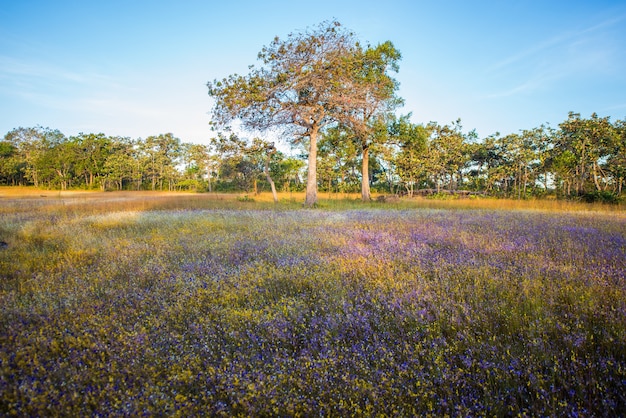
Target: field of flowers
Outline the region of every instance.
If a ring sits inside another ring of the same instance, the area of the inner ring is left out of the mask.
[[[77,198],[52,204],[44,198],[0,199],[0,307],[0,416],[196,416],[389,416],[442,415],[623,416],[626,412],[626,217],[623,212],[432,208],[363,204],[307,210],[286,202],[274,207],[256,202],[199,202],[153,205],[111,200],[99,204]]]

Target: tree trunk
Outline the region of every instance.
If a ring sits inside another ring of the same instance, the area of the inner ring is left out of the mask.
[[[582,147],[581,159],[580,164],[580,178],[579,182],[580,184],[578,189],[577,192],[579,195],[584,192],[584,184],[586,175],[585,168],[586,168],[585,163],[586,165],[585,156],[585,142],[583,142]]]
[[[409,198],[413,198],[414,194],[414,181],[412,180],[410,180],[406,185],[407,194]]]
[[[599,183],[598,178],[598,168],[596,162],[594,162],[592,166],[593,166],[593,177],[594,183],[598,192],[602,190],[602,188]]]
[[[207,164],[206,170],[207,169],[208,188],[209,193],[213,191],[212,190],[211,173],[210,168]]]
[[[528,166],[524,166],[524,175],[523,190],[524,196],[526,199],[527,193],[528,173],[527,167]]]
[[[367,145],[363,147],[362,157],[362,201],[367,202],[371,200],[369,180],[369,148]]]
[[[317,201],[317,178],[316,174],[317,146],[317,138],[319,127],[316,123],[309,131],[309,140],[310,138],[308,161],[308,170],[306,190],[305,206],[310,207],[314,206]]]
[[[264,169],[266,177],[267,180],[270,185],[272,193],[274,203],[278,203],[278,199],[274,181],[273,180],[270,175],[269,166],[270,161],[271,157],[271,153],[270,155],[268,155],[266,160]]]

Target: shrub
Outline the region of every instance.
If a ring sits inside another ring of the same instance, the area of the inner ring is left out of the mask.
[[[586,193],[581,196],[581,200],[588,203],[598,203],[615,204],[619,204],[619,197],[614,193],[610,191],[595,191]]]

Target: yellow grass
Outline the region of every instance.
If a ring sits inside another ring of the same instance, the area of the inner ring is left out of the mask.
[[[268,209],[274,207],[272,193],[263,192],[256,195],[243,193],[207,193],[140,191],[105,192],[95,191],[63,191],[45,190],[28,187],[0,187],[0,213],[8,213],[38,207],[47,210],[89,210],[97,212],[124,210],[134,211],[214,208],[251,209]],[[373,195],[373,202],[363,203],[358,193],[333,193],[319,192],[318,206],[323,209],[342,209],[366,207],[397,209],[423,208],[432,209],[516,210],[522,210],[560,212],[610,212],[619,217],[626,216],[625,205],[592,204],[564,200],[548,199],[534,199],[526,200],[483,198],[458,198],[436,199],[422,197],[402,198],[395,202],[381,203],[375,200],[378,195]],[[283,209],[294,209],[301,208],[305,198],[304,192],[278,192],[279,202],[278,206]]]

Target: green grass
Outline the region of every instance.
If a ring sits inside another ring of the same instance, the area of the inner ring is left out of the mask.
[[[133,193],[63,194],[43,197],[36,193],[0,197],[0,239],[8,244],[0,253],[0,415],[12,416],[159,415],[278,416],[551,415],[622,415],[626,409],[626,214],[601,205],[479,200],[433,202],[425,199],[386,204],[360,202],[356,199],[322,199],[316,209],[303,209],[299,196],[282,196],[277,206],[265,195],[239,200],[236,195]]]

